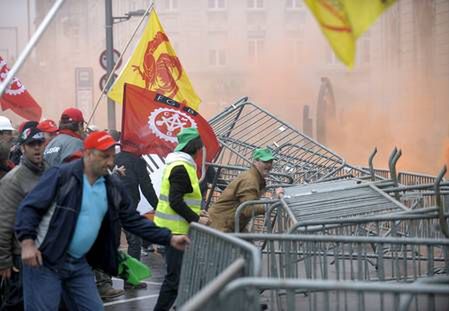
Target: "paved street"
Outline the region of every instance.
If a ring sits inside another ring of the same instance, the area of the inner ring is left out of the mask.
[[[152,269],[152,276],[146,280],[145,280],[148,285],[147,289],[143,289],[135,290],[137,289],[127,290],[125,295],[113,300],[105,301],[105,310],[109,311],[128,310],[132,311],[137,310],[152,310],[156,302],[165,271],[165,265],[163,257],[157,253],[151,253],[147,256],[142,256],[141,260]],[[120,287],[120,281],[114,280],[114,287]]]

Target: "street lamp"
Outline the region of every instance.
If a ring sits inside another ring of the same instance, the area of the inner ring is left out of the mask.
[[[129,20],[132,17],[143,16],[146,12],[145,10],[141,10],[131,11],[127,13],[123,16],[115,17],[112,16],[112,0],[105,0],[106,26],[106,52],[107,72],[107,76],[110,76],[114,67],[113,60],[113,24],[118,23]],[[108,129],[116,130],[116,121],[115,102],[109,98],[107,99],[108,123]],[[114,81],[114,77],[112,77],[106,87],[106,91],[111,87]]]
[[[142,9],[140,10],[130,11],[124,14],[124,16],[112,17],[114,25],[115,24],[122,22],[127,21],[132,17],[140,17],[145,15],[146,11]]]

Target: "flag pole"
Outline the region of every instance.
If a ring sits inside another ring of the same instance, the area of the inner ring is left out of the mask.
[[[123,49],[120,53],[119,59],[118,59],[108,77],[105,83],[98,99],[88,119],[87,124],[90,124],[98,108],[98,106],[106,92],[106,88],[107,89],[109,90],[108,86],[110,83],[114,75],[115,70],[117,69],[120,64],[124,54],[126,52],[140,27],[147,16],[149,16],[149,12],[153,9],[154,4],[153,1],[152,1],[145,12],[135,29],[130,38]]]
[[[19,70],[25,61],[27,57],[37,43],[44,32],[58,11],[65,0],[57,0],[51,8],[26,46],[19,56],[17,60],[13,66],[7,74],[6,78],[4,80],[0,85],[0,96],[2,96],[4,92],[9,85],[13,78]]]

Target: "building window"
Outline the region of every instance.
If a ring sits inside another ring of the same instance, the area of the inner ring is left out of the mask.
[[[248,54],[250,63],[259,63],[261,59],[264,47],[264,40],[262,39],[249,39],[248,42]]]
[[[225,50],[223,49],[210,49],[209,52],[209,65],[214,67],[218,67],[225,66],[226,64],[226,57]]]
[[[255,10],[263,9],[264,7],[264,1],[262,0],[247,0],[247,8],[250,9],[257,9]]]
[[[226,8],[226,4],[225,0],[208,0],[208,9],[211,10],[224,10]]]
[[[289,10],[297,10],[302,9],[304,5],[302,0],[286,0],[286,9]]]
[[[161,4],[161,6],[162,10],[169,11],[174,11],[178,10],[178,0],[165,0],[157,2]]]

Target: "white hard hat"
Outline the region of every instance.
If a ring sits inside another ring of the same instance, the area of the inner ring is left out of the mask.
[[[8,118],[4,116],[0,116],[0,131],[9,130],[13,131],[15,129],[12,126],[11,122]]]

